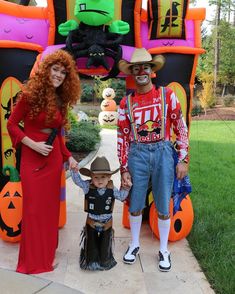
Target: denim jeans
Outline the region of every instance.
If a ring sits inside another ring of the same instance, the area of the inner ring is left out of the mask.
[[[146,201],[146,196],[149,182],[151,178],[153,196],[156,207],[159,213],[165,216],[169,215],[169,204],[171,196],[174,179],[174,170],[173,147],[171,141],[161,141],[154,143],[131,143],[128,158],[128,166],[132,179],[133,184],[130,195],[130,205],[129,209],[130,213],[140,211],[144,209]]]

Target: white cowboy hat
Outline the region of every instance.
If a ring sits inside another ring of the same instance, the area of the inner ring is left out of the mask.
[[[90,169],[85,168],[81,168],[79,171],[81,174],[86,176],[91,177],[93,173],[94,174],[106,174],[110,175],[114,174],[119,171],[119,168],[113,171],[111,171],[109,163],[106,157],[97,157],[91,164]]]
[[[147,63],[151,65],[152,67],[152,71],[155,72],[161,69],[163,66],[165,62],[165,60],[164,56],[160,55],[157,55],[152,58],[151,54],[144,48],[136,48],[132,55],[130,62],[129,62],[125,60],[120,60],[118,64],[119,70],[128,75],[131,75],[131,67],[135,64],[140,64]]]

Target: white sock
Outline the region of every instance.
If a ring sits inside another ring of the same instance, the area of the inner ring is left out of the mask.
[[[158,218],[158,225],[160,241],[160,250],[163,254],[166,251],[168,251],[167,247],[168,243],[168,240],[170,228],[170,222],[171,224],[170,218],[165,220],[163,220]]]
[[[139,247],[139,240],[140,232],[142,221],[142,214],[137,216],[129,215],[130,225],[132,240],[130,244],[131,247]]]

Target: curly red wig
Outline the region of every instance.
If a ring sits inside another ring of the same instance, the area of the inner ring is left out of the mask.
[[[23,92],[21,96],[25,98],[29,104],[31,109],[29,114],[32,119],[36,117],[41,111],[46,111],[47,115],[47,122],[52,121],[56,112],[58,99],[60,106],[64,125],[67,121],[67,112],[70,106],[74,105],[79,100],[81,91],[80,81],[75,62],[72,57],[69,53],[63,50],[58,50],[46,56],[40,64],[36,72],[28,81],[24,86]],[[64,66],[66,71],[66,76],[64,81],[61,86],[55,89],[52,83],[50,78],[50,74],[51,66],[57,64]]]

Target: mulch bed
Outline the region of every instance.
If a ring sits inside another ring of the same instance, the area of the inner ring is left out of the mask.
[[[197,116],[192,117],[192,120],[235,120],[235,107],[225,107],[217,106],[213,108],[207,110],[207,114],[201,114]]]

